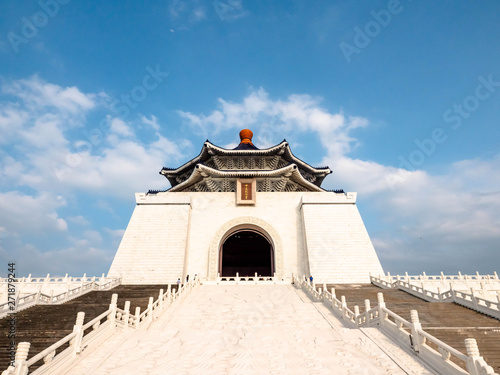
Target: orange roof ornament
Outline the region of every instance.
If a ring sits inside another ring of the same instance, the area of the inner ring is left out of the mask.
[[[249,144],[253,146],[252,140],[253,136],[253,132],[251,130],[247,129],[242,129],[239,134],[241,142],[239,143]]]

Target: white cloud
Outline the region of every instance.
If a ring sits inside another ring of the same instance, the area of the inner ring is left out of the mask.
[[[35,196],[23,194],[17,191],[11,191],[7,192],[0,192],[0,225],[9,235],[18,236],[25,233],[38,234],[49,232],[65,232],[67,229],[67,224],[65,220],[59,217],[56,211],[66,204],[64,198],[45,193],[41,193]]]
[[[61,111],[73,113],[92,109],[96,105],[95,101],[96,95],[92,94],[85,94],[75,87],[68,87],[64,88],[57,85],[45,82],[35,75],[28,79],[23,79],[7,83],[3,85],[2,92],[20,98],[29,108],[40,110],[48,107],[57,109]]]
[[[160,125],[158,124],[158,120],[156,116],[152,115],[151,114],[151,119],[149,119],[144,116],[141,117],[141,121],[145,124],[149,125],[153,129],[156,131],[159,131],[160,129]]]
[[[79,216],[68,217],[67,220],[72,223],[81,226],[87,226],[90,224],[88,220],[81,215],[77,215]]]

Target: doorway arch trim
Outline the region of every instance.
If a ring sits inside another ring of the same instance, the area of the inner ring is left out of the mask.
[[[225,239],[234,232],[245,229],[256,230],[270,241],[271,245],[274,249],[276,277],[280,280],[283,276],[283,250],[281,240],[277,232],[270,224],[263,220],[255,217],[247,216],[243,216],[231,220],[222,225],[215,234],[210,245],[209,254],[209,260],[208,279],[214,281],[217,277],[219,262],[219,250]]]

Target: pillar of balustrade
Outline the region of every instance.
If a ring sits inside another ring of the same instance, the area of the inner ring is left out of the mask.
[[[409,277],[408,272],[405,272],[405,281],[409,282]]]
[[[153,322],[153,297],[149,297],[148,308],[149,312],[148,316],[148,320],[151,322]]]
[[[336,294],[335,289],[333,286],[331,289],[332,300],[336,298]]]
[[[167,287],[167,302],[169,305],[172,301],[172,295],[171,284],[169,283]]]
[[[163,294],[163,289],[160,289],[159,292],[159,298],[158,296],[159,302],[159,306],[160,310],[162,310],[164,305],[163,296],[164,292]]]
[[[365,316],[366,324],[369,324],[370,320],[370,315],[369,310],[371,310],[370,300],[369,299],[365,299],[364,301],[365,311]]]
[[[385,323],[386,315],[384,308],[386,307],[384,299],[383,294],[382,292],[378,292],[377,295],[377,300],[378,304],[377,309],[378,307],[379,315],[380,325],[383,325]]]
[[[357,326],[358,324],[358,317],[360,314],[359,306],[357,305],[354,306],[355,323]]]
[[[476,308],[476,311],[478,307],[478,303],[477,301],[475,292],[474,288],[471,287],[470,289],[471,295],[471,299],[475,310]]]
[[[49,272],[46,276],[45,280],[43,282],[43,287],[46,287],[48,284],[50,276],[50,274]]]
[[[420,336],[419,331],[422,329],[417,310],[412,310],[410,311],[411,323],[412,323],[411,334],[413,346],[413,348],[416,352],[420,352],[422,340]]]
[[[108,319],[110,322],[109,328],[111,329],[115,329],[116,325],[116,318],[117,306],[118,294],[114,293],[112,296],[111,302],[109,306],[110,314],[108,315]]]
[[[27,366],[27,359],[29,351],[30,346],[30,342],[20,342],[17,347],[16,353],[15,356],[15,365],[13,375],[27,375],[29,370]]]
[[[124,325],[124,329],[129,329],[128,324],[130,316],[130,301],[126,301],[124,305],[124,312],[125,312],[123,317]]]
[[[347,308],[346,297],[342,295],[341,298],[342,317],[344,320],[347,313]]]
[[[138,329],[140,325],[140,312],[141,308],[140,307],[136,307],[135,312],[135,328]]]
[[[479,348],[478,348],[476,340],[472,338],[468,338],[470,339],[465,339],[465,343],[467,355],[468,356],[466,364],[466,368],[470,375],[476,375],[493,374],[495,373],[492,367],[487,365],[482,356],[480,356]]]
[[[69,282],[67,282],[66,295],[65,300],[68,300],[70,297],[71,283]]]
[[[105,280],[105,275],[103,272],[102,274],[99,281],[99,290],[101,290],[104,284]]]
[[[73,356],[79,355],[81,351],[81,347],[83,336],[83,326],[85,314],[84,312],[79,312],[77,315],[76,322],[73,328],[73,333],[76,333],[76,335],[73,339],[71,343],[71,345],[73,348]]]

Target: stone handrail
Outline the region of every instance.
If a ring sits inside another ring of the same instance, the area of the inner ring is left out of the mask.
[[[273,276],[259,276],[256,272],[254,276],[239,276],[238,271],[235,276],[222,276],[218,272],[216,282],[218,284],[222,282],[227,283],[241,284],[242,283],[252,283],[257,284],[266,283],[277,284],[278,280],[275,272]]]
[[[23,296],[17,298],[15,306],[16,307],[15,312],[40,304],[61,304],[87,293],[91,291],[100,290],[109,290],[121,284],[121,278],[114,278],[110,279],[106,278],[71,278],[72,281],[65,282],[68,286],[68,290],[56,295],[48,295],[40,291]],[[9,302],[0,304],[0,319],[8,315],[9,313]],[[71,289],[69,289],[70,285],[76,280],[81,280],[81,285]]]
[[[449,290],[443,291],[438,287],[437,292],[418,285],[412,284],[409,277],[399,278],[399,276],[393,281],[391,276],[389,281],[379,277],[370,276],[371,283],[385,289],[399,289],[430,302],[454,302],[500,320],[500,295],[497,295],[496,301],[477,295],[471,287],[470,293],[463,291],[454,289],[451,282]],[[498,282],[496,271],[493,276],[489,275],[484,276],[478,275],[473,277],[478,280],[494,280]],[[464,276],[454,276],[456,280],[463,280]],[[429,278],[438,276],[425,276]],[[442,279],[448,277],[443,275]]]
[[[27,359],[30,343],[22,342],[18,344],[15,360],[15,366],[9,366],[1,375],[27,375],[31,366],[43,359],[45,363],[31,374],[36,375],[48,375],[53,374],[55,370],[68,369],[81,353],[90,346],[95,348],[110,337],[117,328],[126,329],[130,328],[139,329],[147,329],[154,320],[155,315],[161,310],[166,308],[200,284],[200,280],[196,279],[180,286],[178,290],[172,292],[170,285],[165,293],[161,289],[158,299],[153,302],[153,297],[150,297],[148,308],[141,314],[138,306],[135,315],[130,314],[130,302],[126,300],[124,309],[119,309],[117,305],[118,295],[114,293],[108,310],[84,325],[84,312],[78,313],[73,332],[28,360]],[[57,350],[69,342],[69,347],[56,354]],[[84,334],[89,328],[93,328],[91,332]]]
[[[496,375],[491,367],[487,365],[479,353],[475,339],[466,339],[467,356],[431,335],[423,330],[419,321],[417,310],[411,310],[411,322],[404,319],[386,307],[382,293],[377,293],[378,305],[372,308],[369,300],[365,300],[365,312],[360,312],[359,307],[355,305],[354,312],[347,307],[345,296],[341,296],[340,300],[336,297],[334,287],[329,293],[325,285],[317,290],[315,284],[293,276],[293,284],[298,288],[302,289],[315,300],[320,300],[345,322],[347,326],[352,328],[377,327],[389,337],[403,347],[410,347],[421,359],[443,375],[456,375],[460,374],[481,375],[487,374]],[[450,360],[452,356],[463,363],[467,371],[457,365]],[[428,344],[432,342],[432,346],[437,347],[437,351]]]

